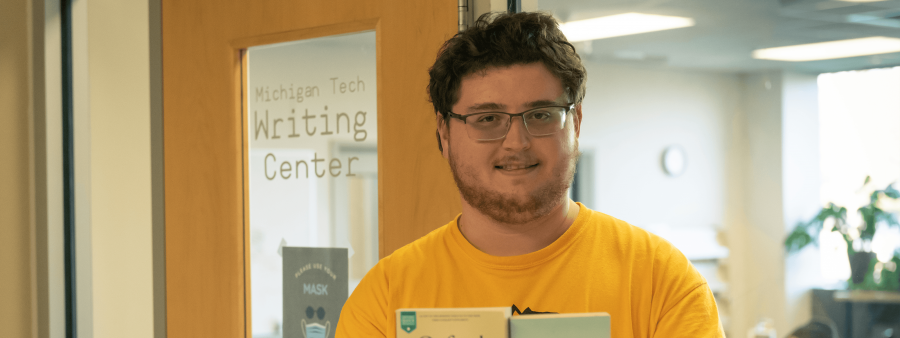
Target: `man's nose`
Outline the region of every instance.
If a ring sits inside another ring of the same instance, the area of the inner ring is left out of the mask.
[[[503,147],[512,150],[520,150],[530,148],[531,135],[529,134],[525,125],[523,117],[513,117],[509,123],[510,123],[509,129],[505,138],[503,141]]]

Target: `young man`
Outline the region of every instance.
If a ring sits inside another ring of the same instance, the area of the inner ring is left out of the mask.
[[[430,73],[429,91],[435,108],[439,149],[449,162],[462,199],[462,214],[453,221],[381,260],[362,280],[343,308],[337,330],[338,337],[395,337],[395,309],[402,308],[460,307],[513,307],[515,314],[605,312],[611,314],[612,337],[723,337],[714,298],[704,279],[677,249],[655,235],[569,200],[566,193],[572,181],[578,156],[586,73],[578,55],[559,30],[553,17],[540,13],[482,15],[475,26],[445,42]]]

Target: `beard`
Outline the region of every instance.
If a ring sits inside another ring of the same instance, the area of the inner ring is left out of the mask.
[[[515,194],[508,192],[498,191],[487,188],[488,184],[479,180],[475,174],[476,170],[470,166],[460,163],[448,147],[450,167],[455,181],[463,199],[470,205],[489,217],[498,222],[506,224],[520,224],[535,220],[548,214],[555,208],[566,194],[573,181],[576,168],[580,155],[578,148],[578,140],[575,139],[574,148],[563,161],[556,166],[550,176],[539,180],[542,184],[523,194]]]

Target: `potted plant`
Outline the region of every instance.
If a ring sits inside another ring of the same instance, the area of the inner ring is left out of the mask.
[[[799,222],[784,241],[786,251],[790,254],[798,251],[811,243],[818,244],[821,231],[840,233],[846,244],[851,273],[848,283],[849,290],[871,290],[900,291],[900,259],[896,252],[891,252],[889,257],[877,257],[873,250],[873,242],[879,223],[884,227],[900,227],[896,213],[886,211],[881,206],[886,199],[895,200],[900,199],[900,193],[892,184],[883,189],[873,191],[869,196],[869,203],[861,207],[857,211],[861,216],[862,224],[847,224],[847,208],[830,203],[822,209],[814,218],[807,222]],[[870,184],[871,178],[867,176],[863,186]]]

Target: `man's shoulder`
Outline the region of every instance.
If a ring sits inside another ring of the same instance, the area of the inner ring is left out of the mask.
[[[588,210],[590,214],[586,224],[587,227],[594,228],[589,233],[590,240],[585,242],[590,246],[601,248],[602,256],[607,257],[613,257],[630,262],[631,267],[637,269],[655,269],[654,273],[669,273],[664,270],[683,268],[691,264],[682,252],[667,240],[643,228],[631,224],[627,222],[597,211]]]
[[[706,283],[705,279],[693,266],[685,255],[669,241],[645,229],[607,215],[598,212],[594,212],[592,219],[596,219],[595,226],[598,231],[593,234],[598,246],[603,246],[602,253],[608,258],[612,257],[619,262],[621,267],[627,270],[637,283],[654,290],[652,293],[673,302],[677,302],[691,292]],[[633,289],[640,289],[640,286],[632,285]],[[670,302],[665,306],[671,306]]]
[[[589,214],[586,220],[586,226],[593,228],[592,235],[596,241],[605,245],[609,245],[620,250],[630,250],[653,251],[660,249],[665,249],[674,248],[668,241],[642,228],[617,218],[604,213],[586,208]]]
[[[433,230],[420,238],[398,249],[383,259],[384,263],[391,267],[425,264],[436,252],[448,250],[449,233],[449,227],[456,224],[455,220]]]

